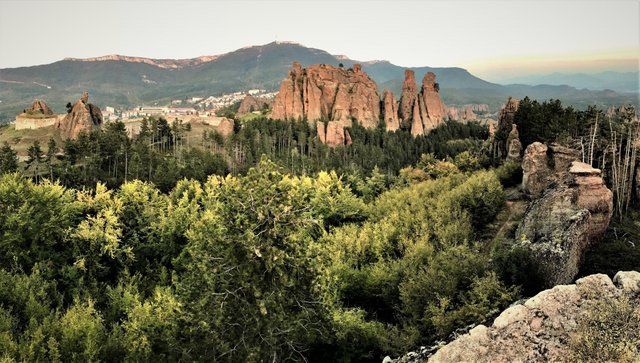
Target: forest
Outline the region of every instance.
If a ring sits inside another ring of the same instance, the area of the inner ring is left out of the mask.
[[[417,346],[433,344],[466,327],[490,319],[519,298],[539,292],[535,268],[521,251],[507,251],[503,238],[498,238],[508,195],[521,177],[520,165],[490,158],[487,127],[451,122],[414,139],[406,129],[388,133],[381,127],[370,131],[355,124],[350,130],[353,145],[331,149],[319,143],[306,121],[284,122],[262,118],[237,124],[233,134],[226,139],[213,132],[201,148],[185,148],[180,142],[183,125],[153,118],[146,121],[139,136],[129,140],[121,123],[110,123],[106,128],[60,145],[33,145],[23,166],[7,144],[0,151],[0,331],[1,362],[28,361],[73,362],[100,361],[293,361],[380,362],[385,355],[397,356]],[[536,141],[582,144],[586,154],[605,161],[614,124],[607,130],[595,126],[597,110],[577,111],[552,102],[539,103],[525,99],[515,117],[524,145]],[[614,123],[621,130],[627,126],[623,117]],[[631,128],[623,143],[636,132]]]

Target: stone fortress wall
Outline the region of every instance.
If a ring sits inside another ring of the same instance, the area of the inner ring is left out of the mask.
[[[30,129],[37,129],[41,128],[55,125],[58,120],[60,116],[54,115],[48,117],[44,117],[34,118],[22,115],[17,115],[15,121],[15,130]]]

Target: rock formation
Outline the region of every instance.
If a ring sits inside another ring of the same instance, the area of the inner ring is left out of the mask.
[[[337,147],[335,146],[345,145],[346,138],[345,133],[344,127],[343,127],[342,123],[335,121],[329,121],[326,126],[326,131],[324,139],[326,144],[331,147]],[[324,138],[320,135],[320,141]]]
[[[452,106],[447,106],[447,116],[450,121],[458,121],[460,118],[459,111],[458,107]]]
[[[385,89],[383,93],[383,116],[387,131],[395,131],[399,129],[400,125],[398,115],[398,104],[393,93],[389,90]]]
[[[294,63],[293,69],[289,72],[287,78],[282,81],[278,95],[274,101],[271,117],[275,119],[305,119],[312,123],[319,120],[339,123],[343,129],[352,126],[352,120],[357,120],[363,127],[370,128],[377,127],[381,115],[388,131],[398,130],[401,126],[410,127],[413,136],[422,135],[444,122],[446,118],[446,109],[440,97],[435,74],[429,72],[424,76],[420,93],[418,93],[413,70],[406,70],[402,93],[399,104],[391,91],[385,90],[381,103],[375,82],[356,64],[348,70],[327,65],[314,65],[304,69],[298,63]],[[343,143],[340,137],[329,137],[330,132],[328,123],[323,133],[322,127],[318,127],[319,139],[329,144],[338,145]],[[473,112],[470,106],[465,111],[465,117],[470,119]],[[337,125],[332,125],[332,130],[338,130]]]
[[[519,101],[510,97],[500,111],[499,114],[497,129],[495,131],[491,146],[492,154],[494,158],[503,159],[507,157],[509,144],[508,146],[507,140],[509,134],[512,130],[512,126],[514,123],[514,119],[519,105]]]
[[[226,118],[222,118],[216,127],[216,130],[225,138],[232,134],[234,129],[235,124],[233,119]]]
[[[101,110],[96,106],[88,102],[89,97],[87,92],[84,92],[82,96],[72,107],[71,111],[62,119],[58,122],[57,127],[61,129],[63,134],[66,138],[75,139],[82,131],[89,132],[102,126],[103,119]]]
[[[422,115],[425,130],[433,129],[443,122],[446,114],[444,103],[441,100],[439,93],[439,86],[436,82],[436,77],[433,72],[429,72],[423,77],[421,94],[427,113]]]
[[[34,115],[53,116],[54,114],[52,110],[48,107],[44,101],[36,99],[32,104],[31,108],[27,109],[24,110],[23,113],[29,115]]]
[[[416,137],[416,136],[424,134],[424,130],[423,121],[421,117],[421,108],[422,102],[420,98],[414,99],[414,103],[412,115],[411,132],[412,136]]]
[[[294,67],[289,73],[287,78],[282,81],[279,93],[274,101],[271,117],[275,119],[307,119],[310,123],[319,120],[337,121],[344,127],[351,127],[352,119],[356,119],[363,126],[369,128],[377,127],[380,117],[380,99],[375,82],[362,70],[360,65],[356,64],[348,70],[323,64],[310,66],[304,70],[298,63],[294,63]]]
[[[517,125],[513,124],[512,129],[507,139],[507,146],[508,144],[507,153],[507,160],[514,161],[520,161],[521,157],[522,145],[519,139],[519,134],[517,130]]]
[[[427,362],[433,363],[446,362],[489,362],[493,363],[522,362],[565,362],[571,360],[569,346],[575,332],[584,324],[581,319],[586,306],[607,301],[611,298],[630,298],[632,303],[640,303],[640,273],[634,271],[617,273],[612,281],[608,276],[601,274],[592,275],[577,280],[574,285],[560,285],[542,292],[522,303],[515,304],[504,311],[496,318],[491,326],[479,325],[438,350]],[[410,362],[411,360],[401,358],[396,362]],[[412,361],[425,361],[423,357]]]
[[[400,122],[404,125],[411,125],[411,133],[415,136],[424,134],[444,122],[447,115],[447,110],[439,95],[439,87],[436,81],[435,73],[429,72],[424,76],[420,93],[418,94],[415,82],[415,73],[411,70],[406,70],[405,75],[398,113],[399,113]]]
[[[403,83],[401,96],[399,106],[398,113],[400,121],[405,125],[408,125],[412,118],[414,107],[414,103],[418,96],[418,93],[415,78],[415,74],[413,70],[405,70],[405,78]]]
[[[256,97],[247,94],[243,99],[240,104],[237,114],[239,116],[256,111],[260,111],[271,106],[273,100],[260,97]]]
[[[606,231],[613,213],[613,194],[605,185],[599,169],[594,169],[589,165],[575,160],[573,150],[556,145],[550,148],[550,158],[553,162],[553,167],[549,166],[548,147],[539,143],[533,143],[527,148],[523,162],[524,175],[523,180],[524,189],[532,196],[543,195],[530,204],[521,223],[516,232],[516,245],[529,250],[532,258],[537,265],[545,284],[551,286],[570,282],[577,275],[585,250]]]
[[[446,116],[448,120],[461,122],[476,121],[477,117],[473,110],[474,108],[472,104],[468,104],[460,107],[452,106],[446,106]]]
[[[565,177],[569,170],[569,165],[580,157],[579,151],[555,144],[553,144],[549,147],[539,142],[534,142],[528,146],[525,151],[522,165],[523,171],[523,190],[529,195],[533,197],[539,196],[548,186],[557,182]]]

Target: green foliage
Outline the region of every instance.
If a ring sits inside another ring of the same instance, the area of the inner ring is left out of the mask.
[[[523,172],[522,170],[521,163],[514,161],[506,161],[496,169],[495,173],[503,187],[507,188],[515,186],[522,182],[522,176]]]
[[[490,256],[474,238],[504,205],[504,194],[494,171],[476,171],[472,155],[459,156],[460,165],[467,165],[465,174],[450,162],[437,160],[435,154],[425,156],[417,169],[425,176],[423,183],[408,179],[400,184],[381,167],[362,174],[356,167],[344,180],[334,171],[321,171],[312,176],[296,176],[263,157],[256,167],[239,176],[208,176],[206,181],[179,179],[168,193],[147,181],[123,181],[116,190],[97,180],[92,189],[74,190],[46,180],[37,184],[16,174],[0,175],[0,348],[3,360],[28,361],[303,361],[374,361],[445,336],[461,326],[480,321],[515,299],[516,291],[499,281],[489,267]],[[129,152],[143,144],[127,144],[116,126],[103,136],[82,135],[75,144],[101,148],[102,138],[107,136]]]
[[[512,248],[508,246],[501,246],[494,252],[493,259],[493,265],[498,275],[502,281],[508,285],[519,286],[524,296],[533,296],[544,288],[544,282],[541,273],[538,269],[538,265],[532,259],[528,250],[523,248]]]
[[[5,142],[3,146],[0,150],[0,174],[16,172],[18,169],[18,160],[16,152],[10,147],[8,143]]]

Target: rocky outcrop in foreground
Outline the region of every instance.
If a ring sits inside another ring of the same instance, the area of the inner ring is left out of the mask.
[[[88,102],[89,95],[86,91],[82,96],[72,107],[71,111],[62,119],[58,122],[57,127],[61,129],[64,137],[71,139],[76,138],[82,131],[89,132],[95,129],[100,128],[103,122],[103,118],[101,110],[96,106]]]
[[[256,111],[260,111],[266,108],[269,108],[274,100],[260,97],[256,97],[247,94],[243,99],[240,104],[237,114],[239,116],[247,114]]]
[[[516,245],[530,251],[531,257],[537,265],[546,287],[571,282],[576,275],[582,262],[585,250],[606,231],[613,213],[613,194],[606,186],[601,176],[601,171],[581,162],[575,160],[577,155],[574,150],[556,145],[549,148],[540,143],[533,143],[527,147],[523,163],[523,189],[533,197],[539,197],[530,204],[521,223],[516,232]],[[553,167],[548,163],[551,159]]]
[[[604,274],[591,275],[577,280],[574,285],[560,285],[548,290],[543,291],[523,303],[516,304],[503,311],[495,320],[491,326],[479,325],[437,351],[428,361],[433,363],[444,362],[559,362],[572,361],[569,344],[582,326],[581,317],[586,306],[603,301],[607,298],[625,297],[631,299],[632,303],[640,303],[640,272],[618,272],[612,280]],[[405,356],[396,362],[424,362],[426,357],[419,357],[419,353],[413,353],[412,359]],[[622,333],[609,331],[609,334]]]

